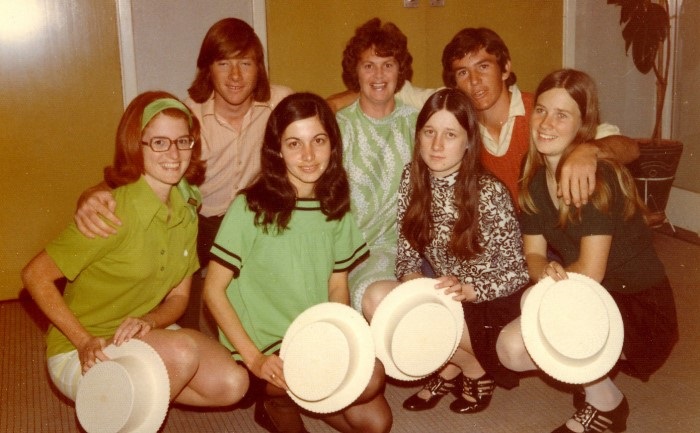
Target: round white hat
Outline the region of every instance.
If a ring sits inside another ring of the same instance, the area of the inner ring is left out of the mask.
[[[371,378],[375,363],[374,345],[369,325],[361,314],[347,305],[333,302],[327,302],[310,307],[297,317],[286,331],[280,350],[280,357],[284,362],[284,375],[288,388],[288,395],[302,408],[318,413],[328,413],[342,410],[356,400],[366,388]]]
[[[452,299],[454,294],[444,294],[444,289],[435,289],[437,279],[419,278],[401,284],[389,293],[378,306],[372,319],[371,328],[377,356],[383,363],[387,375],[395,379],[407,381],[417,380],[429,375],[444,365],[452,356],[457,348],[463,332],[464,318],[461,302]]]
[[[76,399],[76,413],[81,426],[89,433],[153,433],[159,429],[166,416],[169,404],[170,386],[166,368],[158,353],[149,344],[137,339],[132,339],[118,346],[109,345],[103,351],[111,360],[99,362],[88,370],[79,383]]]
[[[528,290],[524,295],[522,303],[521,330],[524,342],[528,352],[534,361],[545,373],[562,382],[574,384],[589,383],[606,375],[619,359],[622,349],[624,334],[624,328],[621,315],[615,302],[607,290],[594,280],[584,275],[568,272],[568,279],[555,281],[550,277],[545,278]]]

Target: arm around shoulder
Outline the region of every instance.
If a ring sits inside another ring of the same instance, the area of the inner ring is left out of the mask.
[[[395,96],[405,104],[412,106],[419,110],[420,110],[431,95],[442,88],[432,89],[434,88],[422,88],[413,86],[411,82],[407,80],[399,92],[397,92]]]
[[[558,188],[558,195],[562,196],[567,205],[573,202],[578,208],[588,202],[589,197],[594,191],[595,187],[597,166],[600,159],[613,159],[622,164],[626,164],[636,159],[639,155],[638,143],[634,140],[621,135],[608,135],[588,142],[577,145],[563,162]]]
[[[597,138],[594,142],[598,148],[598,158],[604,158],[613,159],[623,164],[627,164],[637,159],[640,153],[639,146],[637,141],[628,137],[621,135],[610,135],[601,138]]]
[[[98,236],[105,238],[116,233],[116,229],[105,221],[106,220],[116,226],[122,225],[120,219],[115,215],[116,203],[109,186],[103,181],[101,183],[89,188],[82,193],[78,199],[76,212],[73,217],[77,227],[84,236],[91,238]]]
[[[598,158],[604,158],[613,159],[623,164],[627,164],[638,158],[639,154],[639,149],[638,142],[621,134],[619,128],[614,125],[606,123],[602,123],[597,126],[594,143],[598,149]]]
[[[326,98],[326,101],[329,105],[334,113],[335,113],[348,106],[352,104],[359,97],[359,93],[350,91],[351,90],[346,90],[341,92],[331,95]]]

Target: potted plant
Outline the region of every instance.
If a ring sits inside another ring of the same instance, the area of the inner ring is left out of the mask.
[[[637,186],[652,214],[652,222],[665,222],[665,209],[683,148],[682,143],[662,138],[662,121],[673,47],[670,33],[669,0],[607,0],[608,4],[620,6],[620,23],[623,27],[622,36],[625,42],[625,53],[632,51],[632,59],[637,70],[643,74],[653,71],[656,78],[655,124],[651,138],[639,140],[640,157],[628,166],[637,181]]]

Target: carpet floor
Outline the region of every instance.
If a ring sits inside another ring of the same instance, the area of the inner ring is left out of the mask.
[[[615,382],[628,398],[631,409],[627,433],[700,433],[700,324],[697,313],[700,305],[700,246],[658,233],[654,236],[655,246],[665,265],[674,289],[680,324],[680,340],[666,364],[645,384],[621,373],[614,377]],[[0,302],[0,432],[15,433],[45,432],[58,433],[83,432],[76,419],[73,404],[60,396],[51,386],[46,373],[43,336],[47,321],[29,298],[23,295],[20,300]],[[387,385],[386,395],[394,414],[393,432],[489,432],[498,433],[549,432],[567,419],[573,412],[570,390],[537,374],[524,376],[519,387],[511,390],[497,389],[488,409],[478,414],[462,415],[451,413],[447,407],[452,397],[447,396],[432,410],[416,413],[402,410],[402,401],[416,391],[419,384],[391,382]],[[197,410],[173,405],[160,431],[165,433],[220,432],[266,432],[253,421],[253,407]],[[304,416],[308,431],[319,433],[335,431],[312,416]]]

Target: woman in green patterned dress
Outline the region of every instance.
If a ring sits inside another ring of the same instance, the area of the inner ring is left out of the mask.
[[[377,18],[373,18],[356,29],[355,34],[347,44],[343,54],[343,81],[349,90],[360,93],[359,99],[336,114],[341,131],[343,143],[343,161],[350,180],[352,212],[370,250],[370,257],[350,272],[349,279],[352,306],[371,319],[373,301],[363,298],[368,286],[395,279],[394,273],[397,250],[397,232],[396,219],[398,190],[403,166],[411,160],[417,110],[395,99],[394,95],[412,75],[412,57],[408,51],[406,36],[392,23],[383,23]]]

